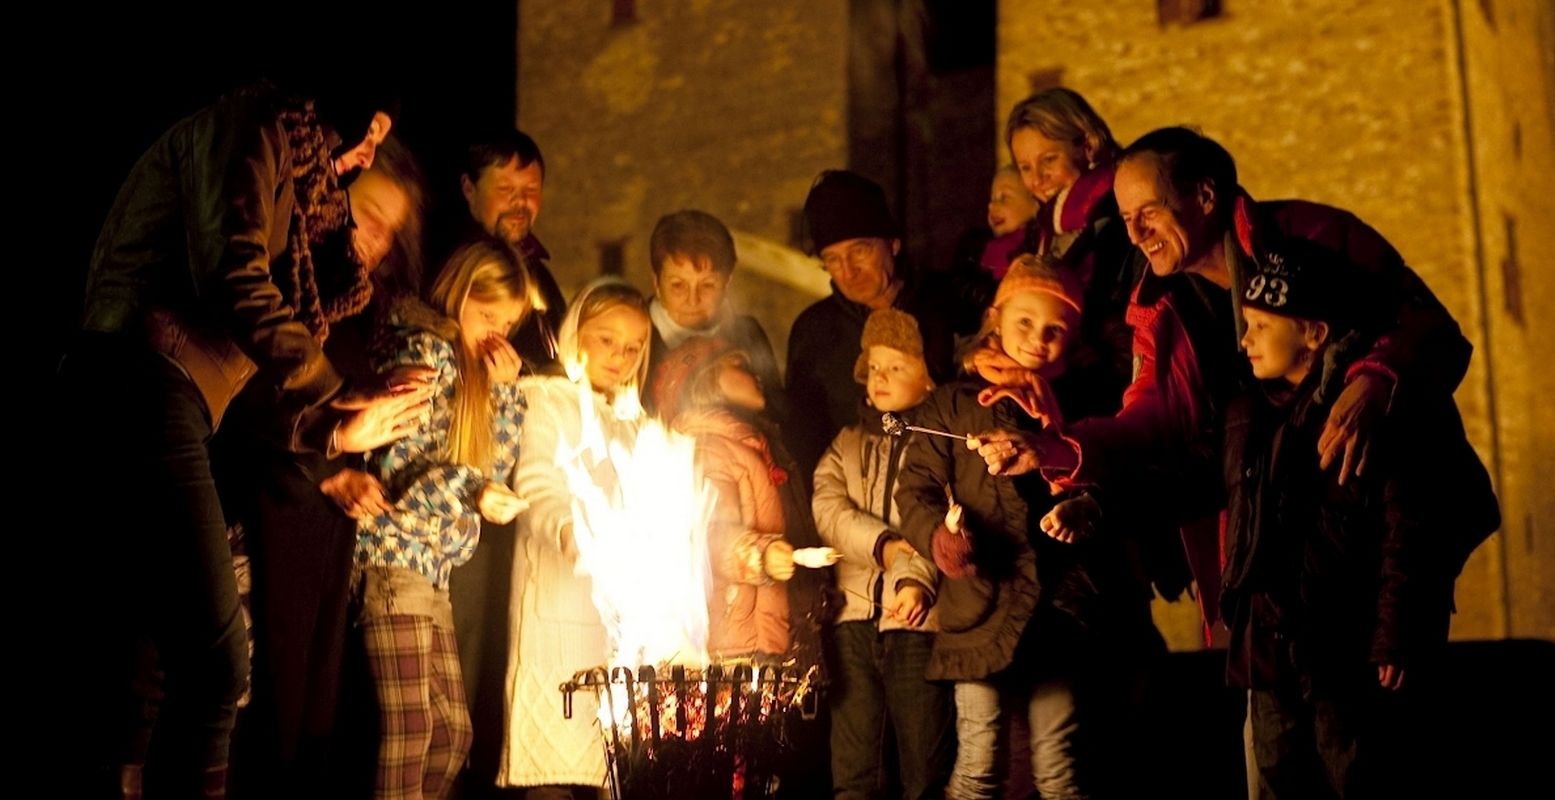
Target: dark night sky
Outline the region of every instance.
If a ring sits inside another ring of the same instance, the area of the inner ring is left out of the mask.
[[[12,36],[27,43],[32,56],[9,55],[15,102],[7,114],[13,146],[13,188],[21,223],[11,233],[22,246],[12,267],[28,264],[28,278],[41,278],[42,309],[51,344],[41,355],[51,364],[76,323],[84,274],[96,234],[117,189],[137,157],[172,122],[214,100],[223,91],[262,76],[283,80],[295,70],[348,80],[376,72],[396,88],[402,107],[395,129],[422,158],[437,191],[451,186],[448,161],[469,128],[510,123],[514,119],[516,8],[513,4],[481,4],[480,15],[449,13],[442,3],[437,18],[378,19],[363,23],[360,3],[333,14],[329,5],[305,4],[309,21],[352,20],[332,23],[334,30],[306,30],[270,5],[263,20],[245,23],[201,13],[86,13],[80,9],[46,10],[11,29]]]

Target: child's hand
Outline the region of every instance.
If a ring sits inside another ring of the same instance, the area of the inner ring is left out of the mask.
[[[929,610],[927,593],[923,586],[914,581],[909,580],[903,582],[896,592],[894,605],[886,611],[894,618],[911,627],[920,627],[926,620]]]
[[[1405,678],[1405,669],[1392,664],[1382,664],[1377,666],[1379,684],[1385,689],[1392,691],[1397,691],[1401,689]]]
[[[480,344],[481,354],[486,366],[490,380],[494,383],[507,383],[517,380],[522,362],[512,345],[504,338],[497,336],[490,336]]]
[[[763,553],[763,568],[767,575],[777,581],[788,581],[795,575],[795,566],[793,557],[794,547],[785,540],[776,540],[767,546]]]
[[[1053,539],[1068,544],[1073,544],[1094,534],[1100,520],[1100,506],[1088,495],[1081,496],[1060,502],[1041,519],[1040,526],[1043,532]]]
[[[357,520],[364,520],[390,511],[392,507],[387,500],[382,484],[373,475],[354,469],[343,469],[321,482],[319,488],[328,497],[348,516]]]
[[[507,524],[530,505],[504,484],[496,482],[488,482],[482,490],[478,502],[480,513],[486,520],[495,524]]]

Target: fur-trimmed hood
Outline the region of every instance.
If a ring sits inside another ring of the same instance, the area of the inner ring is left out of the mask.
[[[434,309],[416,297],[406,296],[395,301],[390,312],[390,325],[395,328],[426,331],[450,342],[457,341],[459,329],[457,321]]]

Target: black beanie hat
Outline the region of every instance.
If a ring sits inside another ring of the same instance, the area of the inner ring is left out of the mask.
[[[826,247],[837,242],[859,238],[897,239],[899,234],[887,204],[885,194],[879,185],[857,173],[844,170],[828,170],[819,175],[807,196],[804,211],[813,253],[817,254]]]

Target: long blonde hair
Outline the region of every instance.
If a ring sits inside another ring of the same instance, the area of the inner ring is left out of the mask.
[[[538,288],[531,279],[518,253],[498,241],[482,239],[463,246],[453,254],[440,272],[431,290],[430,303],[454,322],[453,339],[458,377],[456,383],[446,453],[451,461],[484,469],[489,467],[493,450],[490,381],[484,361],[478,353],[469,352],[458,333],[458,322],[468,298],[483,302],[521,301],[525,307],[515,329],[539,303]]]
[[[561,327],[558,339],[558,359],[568,370],[571,376],[584,362],[579,334],[581,327],[592,319],[616,307],[625,306],[639,311],[645,318],[649,318],[649,302],[640,290],[619,278],[603,277],[593,281],[584,287],[570,305]],[[627,391],[636,399],[640,399],[642,390],[647,384],[650,342],[645,342],[637,364],[623,383],[614,390],[612,399],[622,397]],[[653,332],[650,325],[650,341]]]

